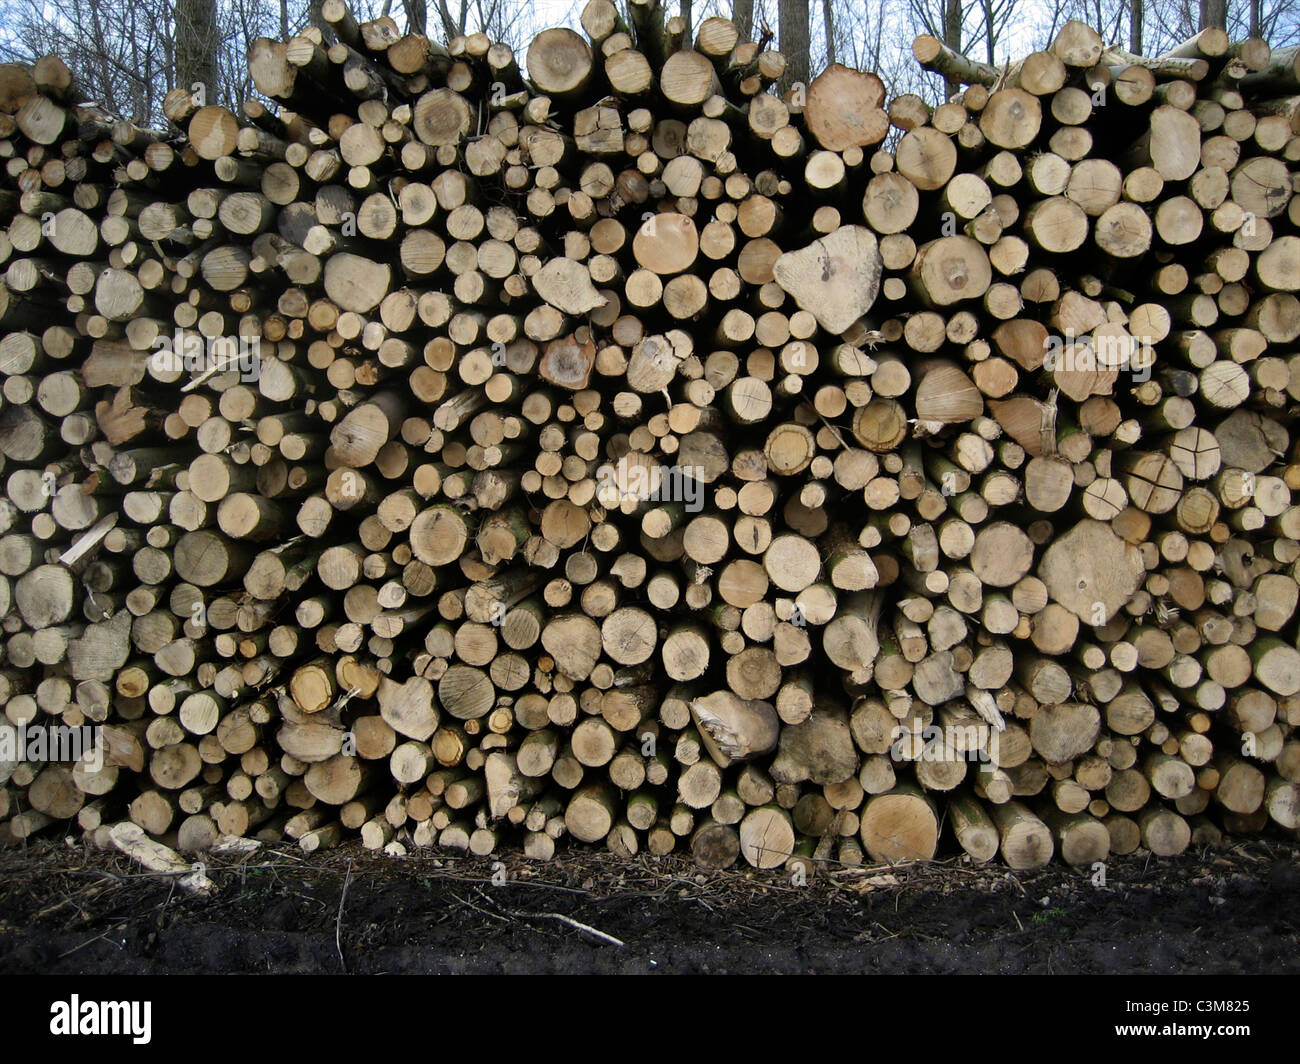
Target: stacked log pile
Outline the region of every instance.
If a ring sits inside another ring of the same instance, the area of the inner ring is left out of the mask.
[[[1070,22],[1047,50],[995,70],[918,37],[915,58],[954,87],[942,106],[887,94],[876,76],[834,65],[808,86],[783,84],[784,57],[713,17],[690,29],[651,0],[589,0],[579,32],[547,29],[520,55],[478,33],[440,44],[324,0],[328,32],[255,42],[248,67],[259,94],[235,113],[179,88],[165,102],[171,132],[146,131],[82,104],[62,62],[0,68],[2,476],[0,703],[13,727],[98,726],[105,750],[74,762],[16,757],[0,765],[0,834],[13,841],[74,823],[98,841],[126,819],[177,850],[201,853],[223,835],[295,840],[307,852],[353,837],[388,853],[426,846],[547,858],[567,836],[623,854],[689,852],[703,867],[815,868],[966,854],[1021,867],[1215,843],[1222,833],[1300,827],[1300,654],[1297,647],[1300,451],[1289,430],[1300,386],[1300,55],[1209,31],[1155,60],[1122,53]]]

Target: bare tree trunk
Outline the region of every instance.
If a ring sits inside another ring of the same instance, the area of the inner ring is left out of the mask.
[[[1143,39],[1144,0],[1131,0],[1130,6],[1129,49],[1134,55],[1142,55]]]
[[[91,52],[99,68],[99,86],[102,97],[102,105],[113,114],[123,109],[119,104],[113,89],[113,83],[110,76],[109,60],[106,49],[100,47]],[[92,8],[90,12],[90,23],[95,42],[103,42],[105,38],[97,10]],[[168,76],[172,70],[169,66]],[[169,83],[168,88],[172,87]]]
[[[983,8],[985,20],[986,54],[987,62],[991,65],[995,65],[995,29],[993,23],[994,18],[993,9],[993,0],[983,0]]]
[[[753,22],[754,0],[734,0],[733,7],[733,19],[737,26],[742,40],[747,40],[751,38],[753,33]]]
[[[142,78],[141,101],[141,108],[140,113],[151,118],[154,114],[155,92],[154,93],[155,81],[151,78]],[[154,50],[152,44],[146,51],[144,60],[147,65],[146,69],[154,69]]]
[[[681,0],[680,5],[680,17],[685,21],[685,40],[688,46],[693,36],[692,31],[692,0]]]
[[[1227,0],[1200,0],[1199,16],[1199,29],[1214,27],[1226,29]]]
[[[1249,7],[1249,36],[1261,36],[1261,16],[1262,0],[1250,0]]]
[[[962,50],[962,13],[961,0],[946,0],[944,11],[944,22],[943,43],[954,51],[960,54]],[[949,79],[948,83],[950,94],[959,90],[961,86],[959,81]]]
[[[214,104],[217,84],[217,49],[216,0],[176,0],[175,8],[177,81],[180,86],[188,87],[196,83],[204,85],[209,95],[209,102]]]
[[[946,0],[944,12],[944,43],[954,50],[960,53],[962,49],[962,17],[961,0]]]
[[[133,121],[139,123],[148,121],[149,113],[145,108],[145,83],[142,79],[137,81],[134,87],[134,106]],[[131,44],[132,65],[134,69],[141,69],[141,64],[139,42],[138,38],[133,38]]]
[[[404,0],[403,5],[408,19],[408,33],[426,34],[427,25],[427,7],[426,0]]]
[[[444,34],[448,40],[464,32],[464,28],[466,24],[468,11],[468,0],[461,0],[458,18],[453,17],[446,0],[438,0],[438,13],[443,26]]]
[[[797,83],[807,85],[809,78],[810,59],[809,20],[809,9],[808,0],[779,0],[779,37],[781,50],[786,56],[788,63],[781,85],[785,88]]]
[[[280,0],[279,6],[281,35],[281,40],[288,40],[289,36],[289,27],[288,0]]]
[[[822,0],[823,15],[825,30],[827,57],[827,66],[833,65],[836,61],[835,37],[833,7],[833,0]]]

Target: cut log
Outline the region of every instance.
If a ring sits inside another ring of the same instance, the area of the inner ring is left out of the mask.
[[[776,261],[773,270],[777,283],[828,332],[837,335],[842,334],[871,308],[879,291],[882,265],[877,239],[869,230],[858,226],[845,226],[799,251],[785,253]]]

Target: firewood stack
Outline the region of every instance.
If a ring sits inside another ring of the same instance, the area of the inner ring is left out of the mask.
[[[479,33],[439,44],[324,0],[330,33],[256,42],[248,65],[259,94],[237,114],[178,88],[165,101],[171,132],[143,130],[83,104],[60,61],[0,68],[1,246],[1,699],[10,725],[101,725],[104,761],[0,763],[0,835],[15,841],[74,822],[97,842],[123,819],[184,852],[204,852],[222,835],[290,838],[310,852],[352,837],[388,853],[428,846],[547,859],[566,836],[625,854],[690,852],[703,867],[817,868],[965,853],[1020,868],[1148,850],[1164,856],[1238,832],[1300,826],[1300,654],[1297,647],[1300,452],[1288,433],[1300,386],[1300,55],[1210,30],[1155,60],[1122,53],[1074,22],[1046,50],[996,70],[918,37],[914,56],[960,91],[936,108],[841,65],[778,95],[786,61],[716,17],[689,28],[652,1],[589,0],[581,27],[543,31],[521,55]]]

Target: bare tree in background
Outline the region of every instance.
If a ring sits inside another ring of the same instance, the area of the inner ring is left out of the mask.
[[[1010,14],[1015,9],[1015,0],[981,0],[981,10],[983,17],[983,33],[985,46],[986,60],[990,65],[997,64],[996,47],[1001,39]]]
[[[218,84],[217,66],[218,38],[216,0],[176,0],[174,9],[176,62],[176,80],[178,85],[186,87],[201,83],[207,95],[215,95]]]
[[[437,0],[437,10],[441,23],[442,32],[447,39],[465,32],[469,10],[469,0],[461,0],[458,10],[454,15],[448,4],[447,0]]]
[[[1041,10],[1037,40],[1039,48],[1045,46],[1068,18],[1078,19],[1092,25],[1109,42],[1127,41],[1129,50],[1139,54],[1159,55],[1192,36],[1207,25],[1222,25],[1235,41],[1249,35],[1264,37],[1276,50],[1300,44],[1300,0],[1133,0],[1053,0]]]
[[[823,0],[811,8],[810,73],[814,75],[834,58],[879,73],[892,93],[915,91],[935,100],[944,83],[920,70],[910,57],[911,38],[918,33],[929,33],[955,49],[999,66],[1036,48],[1045,48],[1067,20],[1076,19],[1093,26],[1106,41],[1142,54],[1159,55],[1198,32],[1199,0],[966,0]],[[1216,0],[1226,6],[1228,31],[1235,40],[1253,33],[1266,38],[1276,49],[1300,44],[1300,0]],[[735,18],[747,38],[756,39],[763,20],[776,14],[777,0],[693,0],[702,18],[715,13]]]
[[[961,0],[944,0],[943,33],[942,40],[956,51],[962,51],[962,30],[963,24]]]
[[[243,99],[252,92],[246,58],[250,45],[259,36],[287,37],[299,32],[309,22],[323,27],[319,0],[0,0],[0,12],[11,31],[0,44],[0,60],[29,62],[45,54],[57,54],[69,64],[84,95],[115,113],[146,125],[162,125],[161,103],[168,89],[201,81],[207,86],[208,101],[238,110]],[[349,0],[358,21],[377,17],[381,0]]]
[[[792,59],[788,82],[808,79],[834,60],[879,73],[892,95],[914,91],[937,103],[945,86],[911,59],[910,40],[918,32],[932,33],[953,48],[1002,61],[1047,44],[1067,18],[1078,18],[1095,26],[1109,44],[1127,41],[1130,49],[1157,56],[1198,31],[1202,0],[978,0],[820,0],[687,0],[680,9],[696,22],[714,15],[734,17],[746,38],[756,40],[779,24],[782,47]],[[237,110],[253,89],[247,74],[247,50],[258,36],[289,37],[311,24],[325,30],[320,0],[0,0],[0,15],[8,32],[0,35],[0,61],[29,62],[51,52],[67,60],[84,95],[113,112],[146,125],[162,126],[161,99],[174,86],[202,81],[210,86],[209,100]],[[480,30],[514,47],[523,61],[528,40],[547,23],[576,27],[585,0],[572,0],[563,14],[530,0],[347,0],[359,22],[390,14],[412,31],[443,39]],[[1217,5],[1234,40],[1255,33],[1279,49],[1300,44],[1300,0],[1205,0]],[[209,47],[192,47],[197,35],[183,33],[182,26],[209,26]]]
[[[808,84],[810,68],[809,0],[778,0],[780,48],[787,60],[787,68],[780,84],[783,90],[796,83]]]
[[[1124,46],[1137,54],[1147,49],[1154,54],[1194,34],[1195,15],[1189,5],[1192,0],[1053,0],[1050,9],[1050,19],[1041,22],[1042,33],[1035,38],[1036,47],[1043,48],[1047,46],[1065,22],[1072,19],[1084,22],[1096,29],[1106,43]]]
[[[101,0],[55,0],[50,5],[40,0],[24,0],[7,4],[5,12],[10,34],[0,50],[0,55],[7,61],[31,62],[44,54],[57,54],[69,64],[85,97],[102,103],[111,112],[148,123],[160,108],[162,95],[174,84],[175,63],[174,44],[170,31],[172,13],[169,0],[140,0],[131,4],[105,2]]]
[[[0,15],[9,31],[0,41],[0,60],[28,62],[51,52],[67,60],[84,94],[114,112],[146,124],[162,124],[161,101],[170,88],[201,81],[208,86],[208,100],[236,109],[253,88],[247,74],[247,50],[258,36],[289,38],[311,23],[330,35],[321,13],[322,0],[0,0]],[[444,38],[481,29],[495,39],[521,48],[541,26],[533,0],[436,0],[437,16],[432,19],[428,0],[348,0],[357,21],[366,21],[397,9],[411,29]],[[576,0],[561,21],[575,26],[582,0]]]
[[[403,0],[403,6],[407,19],[407,24],[409,32],[427,35],[427,7],[426,0]]]
[[[1244,27],[1240,25],[1242,21],[1238,13],[1229,8],[1229,32],[1235,38],[1245,34],[1263,37],[1276,49],[1300,44],[1300,0],[1248,0]]]
[[[909,92],[934,93],[930,78],[913,60],[910,45],[914,32],[907,0],[856,0],[834,4],[836,56],[839,61],[856,68],[873,71],[881,77],[890,96]]]
[[[961,0],[909,0],[909,6],[915,28],[939,39],[948,47],[957,52],[963,52],[965,45],[963,10]],[[960,82],[948,81],[949,94],[960,89]]]
[[[753,32],[754,6],[754,0],[735,0],[733,8],[733,18],[739,28],[742,39],[751,39]]]
[[[536,22],[531,4],[526,0],[436,0],[436,11],[441,34],[431,34],[447,41],[458,35],[482,31],[493,40],[507,43],[518,50],[525,46],[530,35],[543,26]],[[411,32],[429,33],[422,20],[425,19],[426,0],[402,0],[407,13]],[[566,21],[571,25],[577,22],[572,8]]]

